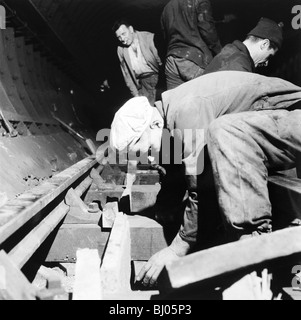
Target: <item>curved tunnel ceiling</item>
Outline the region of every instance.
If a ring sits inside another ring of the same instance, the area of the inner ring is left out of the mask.
[[[116,19],[123,16],[128,18],[138,30],[146,30],[156,33],[160,38],[160,15],[164,7],[170,0],[0,0],[3,5],[7,7],[7,24],[13,26],[16,31],[27,37],[27,41],[32,41],[37,49],[52,57],[61,69],[92,92],[98,92],[101,81],[108,77],[119,86],[123,86],[116,53],[116,41],[111,31],[111,27]],[[260,17],[265,16],[285,24],[285,31],[286,43],[276,63],[279,68],[279,61],[287,59],[292,44],[300,43],[300,31],[292,28],[291,24],[293,6],[299,4],[299,0],[212,0],[213,9],[219,35],[223,45],[237,39],[242,39],[246,34],[257,22]]]

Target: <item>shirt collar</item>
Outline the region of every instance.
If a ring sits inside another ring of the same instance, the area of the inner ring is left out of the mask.
[[[255,71],[256,67],[255,69],[255,64],[252,58],[248,49],[244,43],[238,40],[237,40],[233,42],[233,45],[237,47],[237,48],[248,56],[251,62],[252,66],[252,70]]]

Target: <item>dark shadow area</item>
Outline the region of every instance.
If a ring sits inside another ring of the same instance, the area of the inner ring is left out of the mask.
[[[22,271],[29,281],[29,282],[33,282],[41,266],[45,264],[46,259],[49,252],[60,228],[63,223],[63,221],[48,237],[34,254],[31,258],[24,266],[22,269]],[[57,266],[56,264],[55,262],[55,266]]]
[[[131,97],[130,93],[124,82],[120,68],[117,53],[118,42],[112,30],[115,20],[121,17],[128,18],[137,30],[153,32],[155,36],[155,43],[162,61],[165,62],[166,50],[166,44],[161,29],[160,18],[164,7],[170,0],[159,0],[113,1],[105,0],[101,1],[93,0],[88,2],[83,0],[75,3],[65,0],[54,2],[34,2],[27,0],[5,0],[6,5],[11,8],[13,14],[8,15],[7,26],[18,29],[17,36],[25,36],[27,44],[33,44],[35,50],[40,51],[81,88],[88,94],[89,99],[78,99],[76,93],[73,98],[76,112],[80,120],[97,131],[101,128],[109,128],[115,112]],[[253,28],[261,17],[266,17],[279,22],[284,22],[284,34],[285,40],[283,48],[271,62],[269,67],[258,72],[268,75],[280,76],[297,84],[301,85],[300,70],[300,32],[292,27],[293,7],[300,4],[298,0],[243,0],[211,0],[213,9],[213,16],[216,22],[216,26],[222,45],[238,40],[243,41],[248,32]],[[160,75],[157,100],[162,92],[166,89],[163,66]],[[104,80],[109,80],[110,90],[101,91],[100,87]],[[60,82],[54,78],[54,86],[58,89]]]

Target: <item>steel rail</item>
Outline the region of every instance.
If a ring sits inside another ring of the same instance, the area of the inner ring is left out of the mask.
[[[11,201],[0,209],[0,245],[10,237],[26,223],[36,216],[37,214],[55,200],[73,185],[78,180],[86,174],[90,170],[96,166],[98,162],[94,157],[90,157],[83,160],[72,166],[41,185],[23,194],[16,199]],[[84,181],[85,187],[79,186],[82,195],[92,182],[91,177]]]

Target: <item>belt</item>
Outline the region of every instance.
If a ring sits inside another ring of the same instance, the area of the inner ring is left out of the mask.
[[[145,73],[147,74],[142,74],[136,77],[139,79],[143,79],[151,77],[158,74],[155,73]]]

